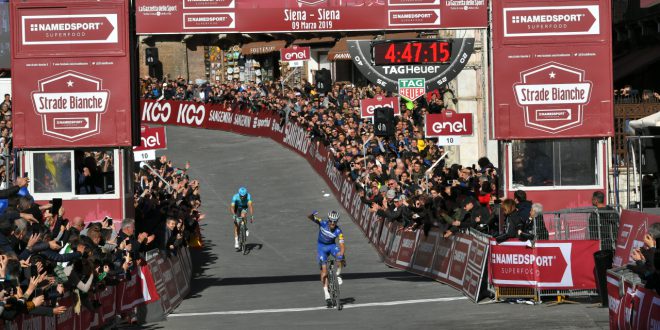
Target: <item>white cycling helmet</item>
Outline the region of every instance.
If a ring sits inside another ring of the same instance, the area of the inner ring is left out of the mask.
[[[340,216],[338,212],[333,210],[328,213],[328,220],[332,222],[337,222],[339,220]]]

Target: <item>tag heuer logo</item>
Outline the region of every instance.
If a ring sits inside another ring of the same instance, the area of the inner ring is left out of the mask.
[[[413,78],[409,79],[398,79],[399,95],[404,98],[413,101],[422,96],[426,93],[426,86],[424,78]]]

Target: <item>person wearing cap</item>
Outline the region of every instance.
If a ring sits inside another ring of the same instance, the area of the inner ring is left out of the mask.
[[[393,196],[394,209],[390,210],[388,209],[385,200],[382,205],[373,204],[370,210],[371,211],[384,218],[391,222],[395,221],[403,224],[404,227],[408,227],[412,222],[412,216],[411,212],[408,208],[406,201],[406,197],[403,195]],[[392,195],[389,193],[395,194],[393,190],[389,190],[387,195]]]

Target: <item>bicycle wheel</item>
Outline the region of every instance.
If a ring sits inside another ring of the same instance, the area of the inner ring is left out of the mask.
[[[340,285],[339,287],[337,276],[336,277],[334,266],[333,268],[333,284],[334,290],[333,298],[335,301],[335,305],[339,311],[343,309],[340,298]]]
[[[240,228],[240,239],[239,246],[245,256],[246,253],[246,246],[245,248],[246,242],[246,228],[244,223],[242,220]]]
[[[332,260],[328,260],[327,267],[327,274],[328,292],[329,290],[332,306],[332,307],[336,306],[335,293],[335,285],[333,268],[334,268],[333,262]]]

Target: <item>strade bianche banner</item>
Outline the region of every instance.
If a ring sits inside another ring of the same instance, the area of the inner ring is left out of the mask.
[[[610,2],[602,0],[561,2],[551,1],[526,1],[503,0],[493,2],[493,89],[494,107],[490,110],[493,119],[492,134],[496,139],[536,139],[613,136],[614,132],[613,119],[612,68]]]
[[[11,2],[12,74],[21,78],[12,80],[12,92],[15,146],[21,148],[63,148],[101,146],[131,146],[132,126],[130,87],[130,63],[128,41],[128,2],[124,0],[106,0],[102,2],[63,0],[64,1]]]
[[[210,33],[237,32],[245,33],[278,32],[384,30],[457,28],[485,28],[487,24],[487,4],[485,0],[137,0],[136,5],[137,34]]]

